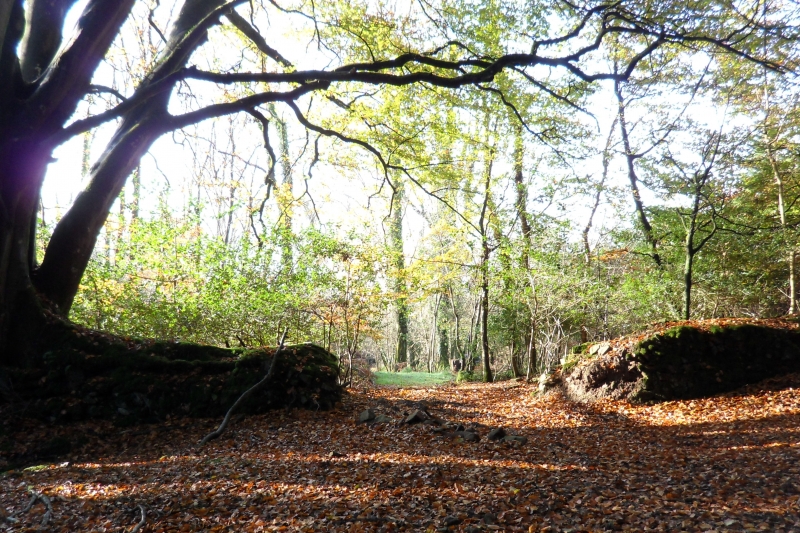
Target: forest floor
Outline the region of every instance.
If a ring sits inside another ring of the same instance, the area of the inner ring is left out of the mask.
[[[21,457],[57,437],[80,443],[56,462],[0,473],[0,530],[92,532],[411,531],[800,531],[800,375],[792,375],[715,398],[640,406],[610,400],[584,406],[566,402],[557,392],[536,398],[533,386],[518,382],[450,385],[409,389],[382,387],[351,390],[339,407],[331,412],[281,411],[240,419],[219,439],[199,449],[196,442],[220,422],[212,419],[184,419],[121,429],[105,421],[50,425],[6,417],[0,418],[7,445],[0,458]],[[368,407],[395,417],[424,401],[433,416],[478,427],[483,438],[475,443],[436,435],[428,425],[378,424],[370,426],[356,423],[357,414]],[[488,429],[499,426],[528,439],[526,444],[487,441]],[[32,491],[47,496],[53,511],[48,524],[41,526],[47,508],[41,499],[25,513]],[[147,512],[143,528],[136,530],[141,517],[140,504]]]

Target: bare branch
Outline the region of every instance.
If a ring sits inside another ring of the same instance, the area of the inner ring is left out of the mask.
[[[114,96],[121,102],[126,102],[127,98],[115,89],[102,85],[93,84],[89,86],[89,92],[93,94],[97,94],[106,93],[110,94]]]
[[[275,175],[275,170],[277,159],[269,139],[269,120],[261,113],[257,109],[253,108],[246,111],[260,122],[265,149],[267,150],[270,160],[270,167],[265,178],[265,183],[267,186],[266,199],[269,199],[272,188],[276,186]]]
[[[286,67],[290,67],[293,65],[276,50],[268,45],[264,38],[253,26],[234,10],[232,10],[225,15],[228,20],[247,37],[253,42],[260,51],[278,63]]]

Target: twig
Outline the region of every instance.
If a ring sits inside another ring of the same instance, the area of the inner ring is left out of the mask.
[[[144,526],[146,518],[146,509],[142,504],[138,504],[138,508],[141,513],[141,519],[131,531],[131,533],[138,533]]]
[[[32,496],[30,501],[22,511],[24,513],[29,512],[37,500],[42,502],[46,506],[47,510],[42,519],[41,524],[43,526],[47,525],[53,514],[53,510],[51,500],[46,495],[33,491],[31,491]]]
[[[204,445],[208,442],[221,436],[228,424],[233,413],[240,404],[256,391],[269,381],[273,374],[279,354],[284,349],[284,343],[288,330],[288,326],[284,331],[277,348],[273,355],[269,370],[262,380],[261,380],[241,395],[228,411],[219,427],[214,431],[205,436],[200,442],[200,446]]]

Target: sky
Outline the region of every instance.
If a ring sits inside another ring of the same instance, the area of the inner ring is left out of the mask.
[[[353,160],[363,162],[361,169],[343,174],[340,169],[320,163],[310,184],[310,190],[326,221],[345,226],[381,225],[387,213],[388,203],[380,200],[369,201],[369,196],[379,184],[380,176],[373,160],[362,152]],[[159,201],[165,199],[175,211],[184,208],[191,193],[188,189],[198,175],[198,160],[207,159],[207,144],[187,141],[187,136],[180,132],[159,138],[141,162],[141,175],[145,194],[141,207],[144,212],[157,210]],[[83,136],[74,138],[57,149],[54,162],[49,166],[42,195],[45,221],[50,222],[60,217],[86,183],[81,173],[84,141]],[[225,169],[223,155],[221,170],[234,171],[247,187],[252,187],[255,195],[263,194],[263,169],[267,164],[258,129],[238,119],[235,140],[237,154],[257,164],[258,168],[249,168],[240,161],[232,163]],[[277,47],[291,55],[290,60],[309,68],[326,66],[332,59],[309,44],[308,34],[275,34],[274,28],[286,27],[278,20],[271,20],[270,35]],[[598,133],[598,147],[604,143],[615,114],[614,97],[607,84],[591,98],[587,106],[594,117],[584,116],[586,123]],[[202,67],[210,68],[215,61],[223,64],[235,62],[242,52],[230,35],[218,31],[213,36],[215,58],[200,54],[192,60]],[[418,211],[408,210],[406,222],[408,253],[412,256],[424,229],[424,220]],[[691,108],[691,115],[715,127],[730,118],[706,102],[697,101]],[[563,199],[569,217],[581,228],[589,214],[589,197],[581,196]],[[104,64],[98,71],[94,82],[115,87],[129,94],[133,89],[117,71]],[[188,134],[208,138],[215,134],[220,143],[225,136],[225,118],[213,125],[206,123],[187,129]],[[114,131],[115,124],[109,123],[94,131],[90,159],[95,160]],[[602,228],[619,224],[617,211],[606,206],[596,214],[594,240],[599,239]],[[610,170],[611,185],[624,189],[627,180],[622,157],[616,156]],[[290,120],[291,155],[298,155],[305,143],[305,132]],[[581,163],[579,173],[599,180],[601,165],[599,155]],[[155,11],[155,22],[165,29],[174,6],[167,0]],[[65,34],[70,33],[85,2],[76,4],[65,24]],[[306,165],[295,171],[295,197],[302,193]],[[219,92],[200,89],[195,95],[200,102],[219,98]],[[648,204],[658,201],[653,193],[644,189],[644,201]],[[628,119],[633,123],[645,117],[632,108]],[[411,191],[411,197],[423,205],[425,196],[418,191]],[[510,173],[510,164],[498,167],[497,172]],[[135,41],[131,33],[124,35],[126,46]],[[113,56],[118,60],[123,52],[117,50]],[[174,96],[175,107],[180,105],[181,99]],[[214,226],[216,219],[208,220],[209,227]],[[86,113],[85,105],[76,114]],[[98,102],[93,110],[102,110]],[[697,69],[702,68],[698,58]]]

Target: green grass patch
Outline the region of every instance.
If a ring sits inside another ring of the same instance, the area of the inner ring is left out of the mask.
[[[438,373],[416,372],[374,372],[375,385],[386,385],[404,387],[426,387],[450,382],[454,381],[451,373],[447,371],[443,371]]]

